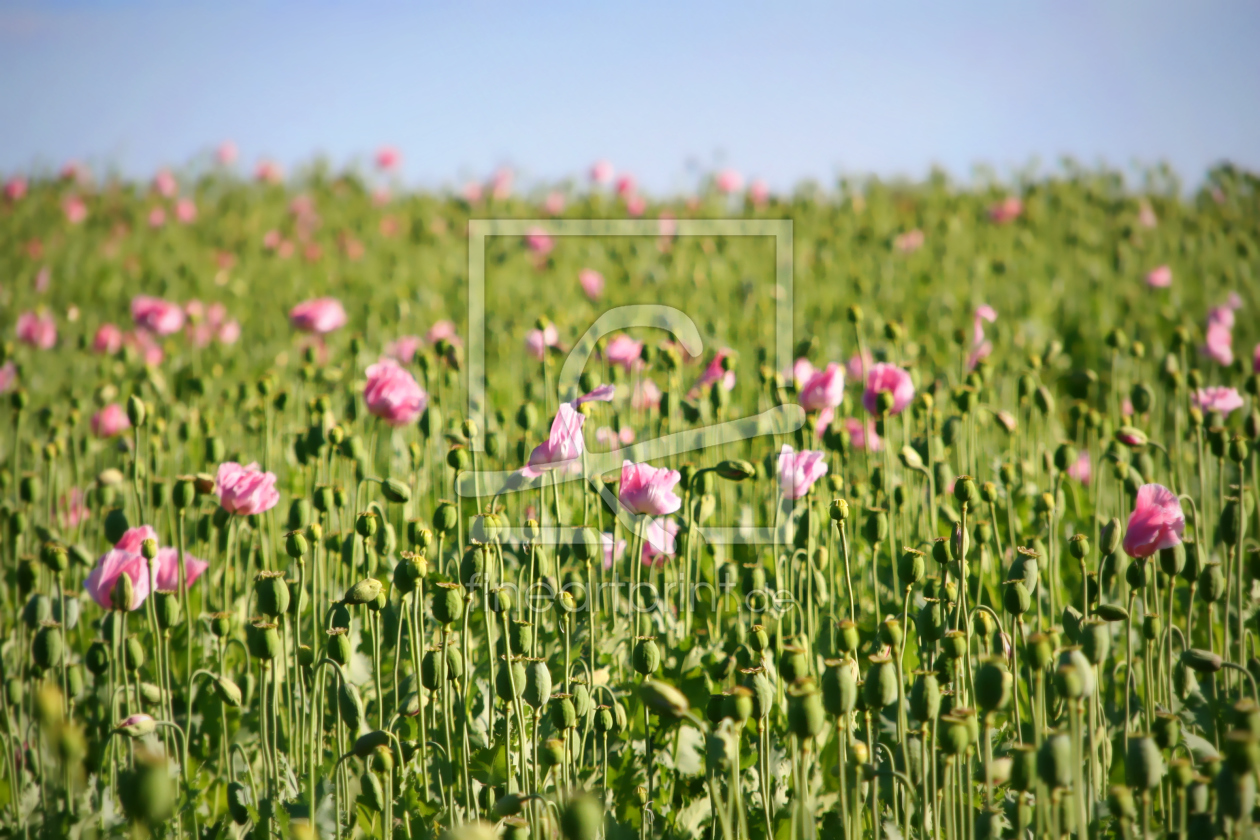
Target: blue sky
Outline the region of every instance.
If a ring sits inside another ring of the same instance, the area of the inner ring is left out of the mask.
[[[1260,170],[1260,5],[1240,2],[999,2],[761,3],[743,2],[525,3],[227,2],[210,4],[109,0],[28,6],[0,0],[0,172],[79,159],[145,176],[161,165],[180,165],[231,137],[248,165],[264,154],[290,165],[322,154],[338,163],[365,159],[384,142],[402,148],[408,182],[452,185],[510,163],[526,182],[582,174],[595,159],[606,158],[655,191],[686,189],[698,170],[727,164],[782,189],[808,177],[830,183],[839,173],[922,176],[934,163],[965,179],[981,163],[1005,176],[1035,161],[1052,169],[1062,155],[1129,168],[1166,159],[1190,183],[1223,158]]]

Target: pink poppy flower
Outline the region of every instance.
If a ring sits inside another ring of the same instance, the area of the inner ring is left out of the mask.
[[[197,208],[195,202],[189,198],[180,198],[175,205],[175,216],[178,222],[182,224],[190,224],[196,220],[197,216]]]
[[[628,445],[634,442],[635,436],[633,429],[627,426],[615,431],[609,427],[600,427],[596,432],[596,442],[611,449],[619,445]]]
[[[1153,209],[1149,203],[1142,201],[1139,208],[1138,222],[1141,227],[1149,229],[1156,227],[1158,223],[1157,217]]]
[[[718,172],[715,177],[714,182],[717,190],[725,194],[730,194],[738,192],[743,188],[744,180],[742,174],[733,169],[725,169]]]
[[[513,189],[514,179],[514,173],[510,167],[499,167],[492,176],[490,185],[492,198],[496,200],[504,200],[510,197]]]
[[[12,202],[16,202],[22,199],[26,195],[28,187],[28,182],[23,176],[13,176],[5,182],[4,189],[4,194],[7,199]]]
[[[417,352],[423,345],[423,340],[417,336],[403,336],[386,346],[385,355],[404,365],[413,363]]]
[[[559,468],[567,468],[573,471],[580,469],[579,460],[584,450],[584,442],[582,428],[586,418],[569,403],[562,403],[553,421],[548,439],[535,448],[531,453],[528,464],[521,472],[528,477],[535,477],[548,470]]]
[[[86,503],[86,497],[83,491],[77,487],[69,489],[68,493],[60,495],[57,504],[57,519],[61,528],[67,530],[75,528],[90,517],[90,512]]]
[[[17,378],[17,370],[16,365],[13,360],[9,360],[0,366],[0,394],[10,393],[16,384]]]
[[[849,417],[844,420],[844,425],[850,436],[851,445],[856,449],[864,449],[869,452],[877,452],[882,451],[882,440],[876,432],[874,421],[868,418],[865,422],[857,418]]]
[[[1089,453],[1086,451],[1082,451],[1075,462],[1068,466],[1067,472],[1068,476],[1074,479],[1083,485],[1089,485],[1092,477],[1092,465]]]
[[[837,407],[843,399],[844,385],[844,372],[839,363],[828,363],[824,370],[813,372],[798,393],[798,404],[807,411],[819,412]]]
[[[1235,326],[1235,321],[1234,308],[1227,306],[1219,306],[1210,308],[1208,315],[1207,322],[1209,326],[1218,324],[1230,330]]]
[[[93,415],[90,421],[91,430],[96,437],[104,439],[114,437],[121,434],[132,427],[126,412],[119,403],[111,403],[102,408]]]
[[[161,207],[155,207],[150,212],[148,216],[148,224],[151,229],[160,229],[166,224],[166,215],[165,210]]]
[[[1216,411],[1227,417],[1234,410],[1243,407],[1244,401],[1236,389],[1228,387],[1217,386],[1198,389],[1193,396],[1195,404],[1205,412]]]
[[[550,191],[544,200],[543,205],[544,212],[549,215],[556,216],[561,214],[565,207],[566,202],[564,194],[558,191]]]
[[[218,342],[223,345],[231,345],[236,343],[240,336],[241,332],[241,325],[237,320],[233,319],[225,322],[218,326],[215,337]]]
[[[463,197],[470,204],[479,202],[482,197],[482,188],[481,184],[475,181],[470,181],[464,185],[461,191]]]
[[[385,172],[391,172],[398,168],[401,162],[401,154],[399,150],[392,146],[387,145],[379,148],[375,155],[375,163],[378,169]]]
[[[1152,288],[1166,288],[1172,285],[1172,272],[1170,267],[1166,265],[1161,265],[1151,270],[1146,276],[1145,281],[1148,286]]]
[[[333,332],[346,324],[347,316],[342,304],[335,298],[325,297],[306,301],[295,306],[289,311],[289,320],[292,326],[299,331],[321,335]]]
[[[120,539],[115,543],[114,548],[136,554],[142,554],[142,543],[147,539],[157,540],[157,532],[152,526],[142,525],[128,529]]]
[[[552,237],[540,228],[533,228],[525,235],[525,243],[529,250],[539,257],[545,257],[550,254],[554,247],[554,241]]]
[[[754,179],[749,186],[748,196],[754,206],[761,207],[768,203],[770,192],[768,185],[763,179]]]
[[[1135,509],[1129,519],[1123,542],[1125,552],[1135,558],[1149,557],[1164,548],[1168,548],[1180,543],[1185,524],[1185,519],[1178,497],[1170,489],[1158,484],[1144,484],[1137,492]]]
[[[856,382],[865,382],[866,374],[874,365],[874,360],[872,355],[869,350],[864,350],[861,355],[856,354],[851,357],[846,364],[846,378]]]
[[[905,254],[912,254],[921,248],[925,241],[925,236],[922,230],[916,229],[912,229],[896,236],[893,241],[893,248],[900,253]]]
[[[87,218],[88,212],[87,206],[83,199],[76,195],[71,195],[66,198],[63,203],[63,211],[68,221],[72,224],[80,224]]]
[[[262,242],[264,249],[269,250],[274,250],[279,247],[282,241],[282,236],[278,230],[273,229],[266,232],[263,237]]]
[[[611,569],[615,561],[621,558],[624,554],[627,544],[625,540],[618,540],[614,541],[613,535],[608,533],[601,533],[601,538],[604,554],[604,569],[607,570]]]
[[[619,333],[610,340],[604,351],[604,355],[609,364],[622,366],[627,372],[640,365],[644,342],[638,341],[623,333]]]
[[[1257,344],[1253,351],[1253,357],[1252,361],[1253,373],[1260,373],[1260,344]]]
[[[434,323],[426,333],[425,340],[432,346],[436,346],[438,342],[444,340],[453,345],[459,346],[461,341],[457,334],[457,330],[455,324],[449,320],[441,320]]]
[[[525,339],[526,350],[534,358],[539,361],[543,361],[549,348],[557,347],[559,343],[558,331],[553,323],[547,322],[543,328],[535,328],[527,333]]]
[[[659,407],[662,395],[661,391],[655,382],[648,378],[644,378],[635,384],[631,397],[631,407],[635,410],[645,410]]]
[[[1018,197],[1010,196],[989,207],[989,219],[997,224],[1007,224],[1019,218],[1023,211],[1022,201]]]
[[[152,334],[144,330],[137,330],[124,335],[124,345],[131,347],[139,353],[145,365],[154,366],[161,364],[164,358],[164,351],[154,338]]]
[[[596,184],[601,185],[607,185],[612,182],[615,174],[613,166],[608,160],[599,160],[591,167],[590,174],[590,180]]]
[[[793,364],[790,374],[793,384],[797,391],[801,391],[818,370],[813,365],[806,357],[799,357]]]
[[[156,560],[157,570],[153,580],[153,590],[158,591],[179,591],[179,553],[176,547],[160,548]],[[184,558],[185,586],[190,589],[197,580],[208,568],[209,563],[189,554],[186,550]]]
[[[623,197],[627,197],[634,194],[637,190],[637,185],[636,180],[631,174],[624,174],[616,179],[615,188],[618,195]]]
[[[173,174],[167,169],[160,169],[154,177],[153,186],[154,190],[160,195],[166,198],[172,198],[178,193],[178,184]]]
[[[603,384],[572,401],[572,405],[576,408],[587,402],[599,401],[610,402],[614,399],[616,390],[614,385],[610,384]]]
[[[163,336],[172,334],[180,330],[184,325],[186,316],[183,308],[177,304],[158,298],[142,295],[138,295],[131,300],[131,314],[137,327],[154,334]]]
[[[229,513],[243,515],[256,515],[272,508],[279,502],[279,494],[275,487],[276,477],[274,473],[261,471],[256,462],[243,466],[235,462],[226,462],[221,464],[217,472],[215,490],[221,505]]]
[[[144,603],[151,589],[151,577],[148,565],[140,554],[118,549],[112,549],[98,559],[97,563],[85,580],[85,590],[103,609],[113,609],[112,594],[119,577],[125,575],[131,579],[132,587],[132,598],[127,607],[127,611],[134,611]]]
[[[605,279],[601,273],[592,269],[583,269],[579,274],[579,281],[581,286],[587,297],[592,300],[596,300],[602,295],[605,285]]]
[[[710,362],[695,385],[687,395],[692,398],[706,392],[715,383],[720,382],[723,389],[729,391],[734,388],[736,380],[734,370],[725,370],[723,361],[734,353],[730,348],[721,348]]]
[[[643,565],[654,565],[658,567],[663,567],[667,558],[676,555],[676,535],[679,529],[678,524],[671,518],[650,520],[643,532],[643,545],[641,556]]]
[[[283,173],[279,164],[273,161],[264,159],[259,161],[255,170],[255,179],[260,182],[270,184],[279,184],[283,179]]]
[[[827,473],[828,469],[824,452],[805,449],[796,453],[791,446],[784,444],[778,459],[779,483],[783,497],[790,499],[798,499],[807,494],[817,480]]]
[[[635,514],[658,516],[675,513],[681,506],[681,500],[674,492],[674,488],[681,478],[678,471],[666,468],[657,468],[645,463],[634,463],[625,459],[622,467],[618,498],[623,507]]]
[[[1121,408],[1123,417],[1128,418],[1132,417],[1134,414],[1134,408],[1131,399],[1125,396]]]
[[[46,266],[42,266],[36,275],[34,283],[34,288],[37,293],[42,294],[48,291],[51,280],[51,274],[50,269]]]
[[[16,330],[18,340],[32,347],[43,350],[51,349],[57,342],[57,327],[52,314],[45,311],[30,311],[21,314],[17,319]]]
[[[676,235],[677,229],[677,220],[669,210],[662,210],[658,217],[658,231],[660,236],[665,239],[671,239]]]
[[[428,397],[411,374],[391,359],[386,359],[367,368],[364,398],[369,412],[393,426],[406,425],[416,420],[425,409]]]
[[[230,166],[235,163],[239,155],[237,146],[232,140],[226,140],[219,145],[216,151],[216,159],[221,166]]]
[[[1233,363],[1232,340],[1232,334],[1231,329],[1220,322],[1208,324],[1205,342],[1201,352],[1222,366],[1229,366]]]
[[[914,398],[915,388],[908,372],[894,365],[886,363],[878,363],[869,369],[866,382],[866,388],[863,395],[863,406],[871,415],[877,412],[879,394],[886,391],[893,395],[893,403],[889,415],[899,415]]]
[[[978,345],[984,341],[985,335],[983,323],[994,323],[997,318],[997,314],[995,310],[987,304],[981,304],[977,308],[973,317],[973,346]]]
[[[639,194],[635,194],[626,198],[626,206],[627,214],[632,217],[641,217],[645,211],[647,206],[646,199]]]

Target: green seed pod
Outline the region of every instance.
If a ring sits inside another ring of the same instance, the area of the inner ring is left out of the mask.
[[[1157,712],[1152,729],[1152,735],[1160,750],[1172,750],[1180,741],[1180,719],[1175,715],[1165,712]]]
[[[224,676],[219,676],[215,678],[213,685],[214,691],[221,702],[230,707],[239,708],[243,701],[242,691],[236,683]]]
[[[785,646],[778,664],[779,676],[785,683],[789,684],[806,675],[808,671],[808,663],[803,649],[792,646]]]
[[[632,651],[632,664],[636,672],[647,677],[656,672],[660,665],[661,655],[654,637],[639,637]]]
[[[1147,613],[1143,618],[1142,628],[1143,638],[1149,641],[1156,641],[1162,637],[1162,622],[1158,613]]]
[[[689,710],[689,704],[685,695],[672,685],[648,677],[639,688],[640,697],[648,708],[663,717],[680,718]]]
[[[601,835],[604,823],[604,808],[592,795],[584,793],[571,798],[560,815],[560,831],[565,840],[597,840]]]
[[[286,613],[289,607],[290,599],[290,593],[283,572],[271,571],[262,571],[256,574],[254,588],[256,605],[260,613],[271,618],[275,618]]]
[[[362,725],[364,718],[364,707],[357,688],[348,682],[343,682],[340,686],[338,692],[338,707],[341,721],[351,733],[357,733]]]
[[[1090,620],[1081,625],[1080,632],[1080,642],[1082,651],[1092,664],[1096,666],[1101,664],[1110,652],[1111,632],[1106,622],[1098,620]]]
[[[1122,820],[1135,821],[1138,816],[1135,800],[1131,788],[1117,785],[1110,788],[1108,796],[1108,803],[1111,813]]]
[[[956,757],[962,755],[972,742],[970,728],[964,718],[948,715],[940,718],[936,728],[938,736],[938,746],[947,756]]]
[[[275,623],[257,622],[249,626],[246,633],[248,646],[252,656],[265,661],[270,661],[278,658],[283,655],[283,648]]]
[[[919,633],[927,642],[939,641],[943,636],[947,625],[945,611],[940,601],[931,600],[926,602],[917,615],[916,622]]]
[[[523,661],[516,660],[510,663],[501,663],[496,677],[495,686],[497,696],[506,702],[511,702],[521,696],[526,684],[526,671]]]
[[[854,622],[847,620],[842,620],[837,627],[837,640],[839,649],[843,652],[850,654],[855,654],[858,649],[860,642],[859,632],[857,626]]]
[[[164,630],[168,630],[179,625],[182,620],[182,609],[178,594],[170,591],[158,591],[153,594],[155,609],[155,614],[159,627]]]
[[[770,644],[768,634],[763,625],[753,625],[752,630],[749,636],[748,642],[753,651],[760,653],[768,649]]]
[[[524,689],[522,696],[526,703],[536,710],[541,710],[546,704],[551,695],[552,680],[546,661],[540,660],[531,663],[525,674]]]
[[[566,730],[574,728],[577,722],[576,709],[571,695],[560,693],[552,695],[549,711],[553,727],[558,730]]]
[[[874,544],[885,541],[888,536],[889,527],[886,510],[873,508],[868,510],[863,529],[863,536],[869,543]]]
[[[392,478],[388,478],[381,482],[382,494],[389,503],[402,504],[408,502],[411,498],[412,494],[411,489],[405,482]]]
[[[1102,527],[1100,534],[1100,550],[1103,555],[1110,555],[1115,553],[1119,548],[1123,535],[1123,531],[1119,518],[1113,517]]]
[[[1037,773],[1043,783],[1053,789],[1062,789],[1070,787],[1073,775],[1072,742],[1069,735],[1062,733],[1055,733],[1045,739],[1037,753]]]
[[[464,610],[464,598],[461,589],[457,584],[439,583],[435,588],[431,600],[431,611],[434,618],[440,625],[449,626],[462,618]]]
[[[1157,787],[1163,775],[1163,760],[1159,748],[1152,738],[1144,736],[1130,736],[1125,762],[1126,782],[1130,787],[1145,791]]]
[[[110,657],[110,650],[108,644],[102,640],[94,640],[89,646],[84,661],[87,668],[93,675],[98,677],[106,673],[109,667]]]
[[[34,663],[41,669],[46,671],[59,667],[64,659],[65,648],[60,626],[55,624],[46,624],[37,631],[32,641],[31,653]]]
[[[1221,655],[1200,649],[1186,649],[1181,656],[1180,661],[1188,667],[1200,673],[1214,673],[1222,669],[1224,660]]]
[[[889,656],[873,656],[869,658],[870,663],[863,686],[863,696],[867,706],[873,709],[880,710],[892,704],[897,698],[899,690],[895,665]]]
[[[471,589],[479,588],[485,571],[486,558],[485,545],[473,544],[467,549],[462,556],[459,568],[459,575],[460,581],[466,588]]]
[[[1216,776],[1215,785],[1217,793],[1218,810],[1221,815],[1237,822],[1250,815],[1255,807],[1255,772],[1240,773],[1227,764]]]
[[[286,536],[285,549],[289,557],[296,560],[303,558],[308,551],[309,547],[305,534],[299,530],[289,532]]]
[[[614,733],[615,723],[613,711],[609,706],[602,705],[597,707],[594,718],[594,728],[597,734],[606,735]]]
[[[1004,608],[1014,616],[1020,616],[1027,612],[1031,606],[1031,595],[1021,580],[1007,581],[1003,598]]]
[[[722,706],[722,717],[730,719],[737,725],[742,726],[752,715],[754,702],[752,691],[744,686],[734,686],[727,694],[723,695]],[[826,704],[825,690],[823,703]]]
[[[455,505],[450,502],[444,501],[439,503],[434,512],[433,523],[434,528],[439,534],[448,535],[455,531],[458,525],[459,512]]]
[[[989,713],[1003,709],[1010,703],[1013,689],[1013,678],[1001,660],[996,658],[990,658],[978,667],[975,673],[975,681],[976,701],[982,711]]]
[[[1100,604],[1095,609],[1095,614],[1099,618],[1105,621],[1112,622],[1125,621],[1128,617],[1128,611],[1123,607],[1111,604]]]
[[[838,522],[842,522],[846,521],[849,515],[849,505],[846,499],[838,498],[832,501],[829,508],[829,514],[832,520]]]
[[[908,588],[917,585],[922,582],[926,574],[925,554],[920,551],[906,547],[901,557],[898,569],[899,578],[903,585]]]
[[[760,721],[765,719],[773,709],[775,697],[775,686],[761,669],[757,669],[749,678],[745,685],[753,692],[753,718]]]
[[[169,819],[174,810],[175,796],[165,758],[142,750],[137,750],[133,767],[120,773],[118,789],[124,810],[131,821],[151,827],[157,826]]]
[[[910,698],[910,707],[911,715],[917,720],[924,723],[934,720],[939,716],[941,705],[941,695],[940,684],[936,674],[930,671],[921,671],[917,674],[911,690]]]
[[[903,639],[904,633],[900,620],[896,616],[889,614],[878,628],[878,636],[881,642],[895,649],[899,648]]]
[[[382,585],[380,581],[373,578],[365,578],[357,583],[346,592],[343,601],[348,606],[367,605],[376,601],[382,592]]]
[[[802,740],[817,737],[824,728],[826,716],[820,692],[811,681],[805,680],[788,693],[788,728],[797,738]]]
[[[1214,562],[1208,562],[1204,567],[1198,578],[1198,596],[1206,603],[1213,603],[1220,600],[1225,594],[1227,585],[1220,563]]]
[[[122,537],[130,527],[129,523],[125,514],[121,508],[115,508],[107,514],[104,523],[105,537],[107,541],[112,544],[116,544]]]
[[[326,647],[326,652],[329,659],[344,667],[348,667],[353,654],[351,641],[346,629],[338,627],[327,631],[328,635]]]
[[[545,767],[552,767],[560,764],[564,761],[565,753],[565,745],[563,740],[558,738],[553,738],[545,741],[542,746],[540,752],[540,757]]]

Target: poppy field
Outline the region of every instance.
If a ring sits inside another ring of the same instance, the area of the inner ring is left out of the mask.
[[[690,195],[652,197],[605,161],[567,182],[526,189],[505,169],[456,190],[408,189],[397,179],[398,151],[382,148],[370,169],[240,167],[228,145],[215,157],[138,182],[70,165],[58,173],[8,175],[0,209],[0,836],[31,838],[433,838],[535,840],[1086,837],[1250,836],[1260,770],[1259,457],[1260,179],[1224,164],[1189,191],[1165,168],[1134,178],[1075,166],[1001,183],[851,179],[776,193],[730,169],[710,174]],[[642,221],[650,234],[559,235],[561,222]],[[695,223],[790,223],[789,243]],[[481,220],[516,220],[525,234],[470,236]],[[616,321],[651,309],[675,320]]]

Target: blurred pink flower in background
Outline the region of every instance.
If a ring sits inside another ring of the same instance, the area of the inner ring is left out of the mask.
[[[645,529],[641,556],[643,565],[654,565],[662,568],[667,558],[673,556],[676,552],[676,537],[679,527],[673,518],[655,518],[650,521]]]
[[[347,323],[347,314],[338,299],[325,297],[306,301],[295,306],[289,311],[289,319],[292,326],[300,331],[321,335],[327,334],[340,328]]]
[[[562,403],[557,414],[553,420],[547,440],[535,447],[529,458],[528,465],[520,471],[527,477],[536,477],[545,471],[560,468],[576,471],[580,468],[579,460],[584,449],[584,440],[582,434],[582,427],[586,418],[569,403]]]
[[[827,473],[828,469],[824,453],[820,451],[806,450],[795,452],[791,446],[784,444],[778,459],[779,484],[784,497],[790,499],[798,499],[807,494],[817,480]]]
[[[461,342],[455,324],[449,320],[439,320],[432,325],[425,335],[425,339],[431,346],[435,346],[438,342],[444,340],[453,345],[460,346]]]
[[[0,366],[0,394],[8,393],[12,390],[16,383],[17,379],[17,372],[16,365],[13,360],[9,360]]]
[[[923,246],[925,240],[925,236],[922,230],[916,228],[898,235],[893,239],[893,246],[895,250],[903,254],[910,254],[915,252]]]
[[[992,352],[992,344],[985,340],[984,322],[992,323],[996,321],[997,315],[994,309],[985,303],[977,307],[973,319],[973,338],[972,349],[968,359],[968,369],[973,370],[981,359],[987,358]]]
[[[613,166],[608,160],[599,160],[591,167],[590,174],[590,180],[598,185],[605,186],[611,183],[615,174]]]
[[[149,228],[156,229],[162,228],[166,222],[166,214],[164,208],[160,207],[155,207],[149,212],[148,219]]]
[[[1023,211],[1023,203],[1018,197],[1010,196],[991,206],[988,212],[990,220],[998,224],[1007,224],[1019,218]]]
[[[618,499],[622,506],[634,514],[658,516],[674,513],[681,507],[682,501],[673,490],[680,479],[680,472],[664,467],[657,468],[645,463],[635,463],[624,459],[621,471],[618,493]]]
[[[368,367],[366,371],[367,380],[364,391],[364,400],[370,413],[393,426],[401,426],[409,424],[418,418],[427,405],[427,395],[411,374],[391,359],[385,359]]]
[[[182,328],[186,317],[184,309],[177,304],[159,298],[143,295],[137,295],[132,299],[130,308],[134,323],[141,329],[162,336],[173,334]]]
[[[637,189],[637,183],[635,178],[631,175],[627,173],[620,176],[616,179],[615,186],[616,191],[619,196],[626,197],[634,194]]]
[[[19,175],[11,176],[5,183],[4,188],[4,196],[10,201],[15,202],[20,200],[26,195],[28,188],[28,183],[26,179]]]
[[[914,398],[915,388],[908,372],[894,365],[886,363],[878,363],[868,370],[866,386],[863,396],[863,406],[871,414],[877,414],[879,394],[886,391],[893,395],[893,403],[888,413],[892,415],[899,415]]]
[[[1164,548],[1169,548],[1180,543],[1185,524],[1185,518],[1177,495],[1162,485],[1152,483],[1140,486],[1136,496],[1135,508],[1129,519],[1123,541],[1123,550],[1133,558],[1149,557]]]
[[[1083,485],[1089,485],[1092,477],[1092,465],[1089,453],[1086,451],[1082,451],[1075,462],[1068,466],[1067,472],[1068,476],[1074,479]]]
[[[155,560],[156,572],[153,576],[153,590],[173,592],[179,590],[179,550],[174,547],[161,547]],[[208,568],[209,563],[184,552],[185,587],[190,588]]]
[[[132,580],[132,595],[130,603],[126,605],[128,611],[134,611],[143,604],[150,592],[151,584],[151,572],[144,558],[138,553],[116,549],[112,549],[101,557],[84,582],[85,589],[97,604],[106,610],[113,609],[112,594],[119,577],[125,575]]]
[[[216,331],[216,338],[220,344],[227,345],[235,344],[241,334],[241,326],[238,320],[232,319],[219,324]]]
[[[564,210],[566,201],[564,194],[558,191],[551,191],[547,195],[544,201],[543,206],[544,212],[553,216],[560,215]]]
[[[1233,361],[1232,342],[1232,333],[1229,327],[1219,322],[1210,322],[1207,328],[1205,342],[1201,352],[1222,366],[1231,365]]]
[[[480,201],[482,197],[482,187],[480,183],[476,181],[470,181],[463,186],[461,193],[464,199],[470,203],[475,203]]]
[[[279,184],[283,179],[283,172],[279,164],[270,160],[264,159],[259,161],[255,169],[255,179],[261,182],[271,184]]]
[[[605,285],[605,279],[601,273],[592,269],[584,269],[579,272],[579,281],[581,286],[587,297],[594,301],[602,295]]]
[[[166,198],[173,198],[178,192],[178,184],[174,175],[167,169],[163,168],[158,171],[155,176],[153,182],[153,188],[160,195]]]
[[[606,533],[601,533],[601,540],[603,545],[604,555],[604,569],[607,570],[611,569],[615,561],[623,556],[627,545],[626,540],[618,540],[615,542],[612,534]]]
[[[23,312],[17,319],[16,330],[18,340],[27,345],[38,349],[45,350],[51,349],[57,342],[57,327],[52,314],[44,310]]]
[[[735,352],[729,348],[721,348],[706,367],[700,378],[687,395],[692,398],[708,390],[715,383],[720,382],[723,389],[730,392],[735,387],[736,379],[734,370],[726,370],[723,362]]]
[[[634,387],[631,397],[631,407],[636,410],[644,410],[659,407],[662,395],[659,387],[651,378],[642,378]]]
[[[658,218],[659,224],[658,223],[659,236],[666,238],[671,238],[676,235],[677,227],[677,220],[669,210],[662,210]]]
[[[604,356],[610,365],[619,365],[628,371],[639,365],[644,345],[643,341],[638,341],[623,333],[619,333],[610,340],[604,351]]]
[[[274,250],[281,244],[282,236],[278,230],[270,229],[264,235],[262,241],[263,247],[268,250]]]
[[[1142,201],[1139,206],[1138,223],[1141,227],[1149,229],[1157,227],[1158,221],[1154,211],[1150,204],[1146,201]]]
[[[635,436],[633,429],[628,426],[621,428],[619,432],[605,426],[596,430],[596,441],[600,444],[611,448],[621,444],[628,445],[634,442]]]
[[[123,340],[122,331],[112,323],[105,323],[98,328],[94,336],[92,348],[94,352],[109,355],[115,354],[122,348]]]
[[[512,169],[508,167],[501,167],[496,170],[491,179],[491,194],[493,199],[498,200],[506,200],[512,193],[514,182],[514,173]]]
[[[1253,351],[1253,356],[1252,363],[1253,373],[1260,373],[1260,344],[1257,344]]]
[[[125,410],[119,403],[110,403],[94,413],[90,420],[90,425],[93,435],[102,439],[115,437],[132,427]]]
[[[83,222],[87,218],[88,212],[85,202],[78,195],[71,195],[66,198],[63,203],[63,211],[68,221],[73,224],[78,224]]]
[[[34,285],[34,289],[37,293],[42,294],[48,291],[51,280],[51,274],[50,269],[46,266],[42,266],[36,274]]]
[[[728,168],[720,171],[715,175],[714,182],[717,189],[721,192],[728,195],[738,192],[743,188],[744,180],[742,174],[735,170]]]
[[[750,183],[748,194],[750,199],[754,206],[761,207],[767,204],[770,196],[770,191],[767,183],[761,179],[755,179]]]
[[[525,236],[525,243],[529,250],[539,257],[545,257],[549,255],[554,247],[554,239],[542,229],[535,227],[530,230]]]
[[[1200,388],[1193,393],[1193,401],[1200,409],[1206,412],[1216,411],[1227,417],[1231,412],[1244,406],[1245,401],[1236,389],[1222,386]]]
[[[642,216],[646,209],[647,204],[646,199],[641,195],[635,194],[626,198],[626,206],[627,214],[633,217],[638,217]]]
[[[865,382],[866,374],[874,365],[874,360],[872,355],[868,349],[864,349],[860,355],[856,354],[850,357],[846,365],[846,375],[847,379],[857,382]]]
[[[1145,281],[1148,286],[1152,288],[1166,288],[1172,285],[1172,273],[1171,268],[1167,265],[1161,265],[1151,270],[1146,276]]]
[[[527,352],[538,361],[544,360],[548,349],[557,346],[559,342],[558,330],[553,323],[548,322],[544,327],[530,330],[526,335],[525,342]]]
[[[391,172],[397,169],[401,163],[401,152],[395,147],[390,145],[386,145],[379,148],[375,155],[375,163],[378,169],[385,172]]]
[[[142,329],[130,332],[124,335],[124,345],[132,347],[142,358],[145,365],[154,366],[161,364],[164,358],[164,351],[150,332]]]
[[[197,208],[195,202],[189,198],[181,198],[175,204],[175,218],[182,224],[189,224],[196,220],[197,216]]]
[[[852,446],[856,449],[864,449],[869,452],[877,452],[882,450],[882,440],[876,433],[874,421],[868,418],[865,422],[857,418],[849,417],[844,419],[844,428],[849,433]]]
[[[413,363],[416,353],[423,345],[423,340],[418,336],[401,336],[385,348],[385,355],[395,360],[401,364],[407,365]]]
[[[843,399],[845,376],[840,364],[832,362],[823,370],[811,372],[798,392],[798,404],[807,411],[820,412],[837,407]],[[829,414],[825,422],[820,419],[820,425],[824,426],[831,421]]]
[[[58,522],[63,529],[73,529],[89,518],[90,512],[86,503],[86,496],[82,490],[76,487],[59,497],[56,507],[56,514]]]
[[[256,462],[243,466],[235,462],[225,462],[220,465],[216,475],[215,492],[219,496],[220,504],[229,514],[256,515],[275,507],[279,500],[279,493],[275,488],[276,477],[273,473],[261,470]]]
[[[237,160],[239,155],[237,145],[231,140],[226,140],[219,145],[216,151],[216,159],[219,164],[223,166],[232,166]]]

